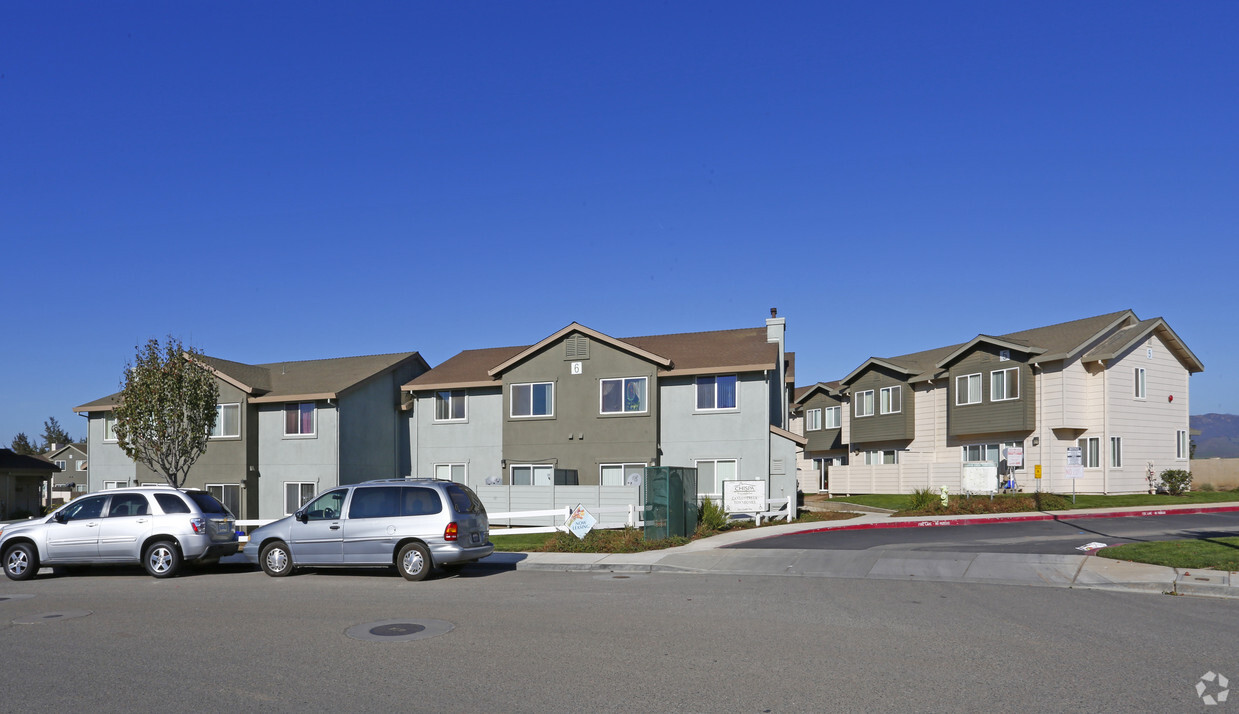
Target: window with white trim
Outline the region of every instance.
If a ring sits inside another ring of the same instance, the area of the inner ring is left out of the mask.
[[[1023,441],[1017,442],[1008,442],[961,445],[962,462],[983,462],[987,461],[998,465],[1003,458],[1003,454],[1006,449],[1013,447],[1023,448]]]
[[[284,408],[284,436],[311,436],[315,434],[316,409],[314,402],[302,402],[300,403],[285,403]]]
[[[1147,396],[1146,368],[1134,368],[1134,397],[1137,399],[1145,399]]]
[[[1187,430],[1176,430],[1176,460],[1188,460],[1190,453],[1190,446]]]
[[[1100,468],[1100,439],[1097,437],[1086,437],[1078,440],[1078,445],[1081,450],[1082,466],[1085,468]]]
[[[1122,437],[1110,437],[1110,468],[1121,468],[1123,459],[1122,454]]]
[[[53,463],[62,471],[67,471],[67,460],[57,460]]]
[[[991,401],[1002,401],[1019,399],[1019,371],[1017,367],[1000,370],[990,372],[991,382],[991,390],[990,397]]]
[[[806,431],[816,431],[822,429],[822,408],[814,408],[806,410],[805,415],[805,427]]]
[[[107,412],[104,416],[104,436],[103,440],[106,442],[113,442],[117,441],[116,431],[116,426],[117,420],[114,412]]]
[[[524,464],[510,465],[510,483],[514,486],[548,486],[553,485],[554,471],[553,465]]]
[[[510,416],[514,418],[525,417],[550,417],[554,415],[554,384],[550,382],[520,383],[511,385],[510,394]]]
[[[210,433],[211,438],[240,437],[240,403],[234,403],[216,405],[216,417],[215,424]]]
[[[466,464],[462,463],[440,463],[434,465],[434,478],[438,480],[451,481],[458,483],[466,483],[466,477],[467,473]]]
[[[698,471],[698,495],[713,495],[720,498],[723,490],[722,482],[728,480],[736,480],[738,475],[738,461],[734,459],[707,459],[703,460],[695,460],[695,465]]]
[[[854,395],[855,413],[855,417],[867,417],[873,415],[874,401],[874,390],[867,390],[859,392]]]
[[[291,515],[307,503],[315,495],[316,485],[314,482],[284,482],[284,515]]]
[[[898,450],[872,450],[865,452],[865,465],[891,465],[898,464]]]
[[[880,389],[880,405],[879,409],[881,414],[889,414],[901,412],[901,386],[889,386]]]
[[[88,462],[85,460],[81,460],[76,462],[76,471],[83,472],[88,470]]]
[[[465,421],[467,417],[467,394],[463,391],[442,390],[435,392],[434,398],[435,402],[435,421]]]
[[[697,410],[710,410],[733,409],[737,407],[737,375],[725,375],[723,376],[705,376],[696,378],[697,404]]]
[[[982,390],[981,373],[975,374],[963,375],[956,378],[956,405],[966,405],[977,404],[982,401]]]
[[[644,413],[648,411],[647,398],[647,387],[648,377],[631,377],[627,378],[604,379],[600,380],[600,414],[607,414]]]
[[[841,422],[841,408],[838,406],[824,408],[823,417],[823,429],[833,429],[840,428]]]
[[[104,481],[103,485],[103,489],[106,490],[124,488],[127,486],[128,482],[126,481]]]
[[[641,484],[645,467],[645,463],[624,463],[620,464],[600,464],[600,482],[602,486],[620,486]]]
[[[241,488],[240,484],[206,484],[206,490],[219,501],[234,515],[240,514],[240,510]]]

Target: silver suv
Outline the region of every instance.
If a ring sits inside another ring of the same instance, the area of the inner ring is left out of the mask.
[[[341,486],[319,494],[294,514],[252,531],[243,552],[250,563],[260,565],[269,576],[286,576],[299,566],[394,566],[409,581],[420,581],[436,566],[458,566],[486,557],[494,551],[488,539],[489,523],[483,503],[469,487],[454,482],[423,479],[391,479]]]
[[[141,562],[149,574],[157,578],[175,576],[184,561],[211,561],[225,555],[237,553],[238,545],[234,516],[212,495],[203,491],[165,487],[142,487],[109,490],[73,500],[48,516],[0,526],[0,549],[5,575],[12,580],[25,580],[33,577],[41,566],[70,566]]]

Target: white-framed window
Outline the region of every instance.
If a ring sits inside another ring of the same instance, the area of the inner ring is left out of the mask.
[[[548,486],[553,485],[554,471],[553,465],[524,464],[510,465],[510,483],[514,486],[526,485],[539,486]]]
[[[67,460],[57,460],[53,463],[62,471],[67,471]]]
[[[467,469],[465,463],[440,463],[433,466],[435,480],[452,481],[458,483],[466,483]]]
[[[1190,446],[1187,430],[1176,430],[1176,460],[1188,460],[1190,453]]]
[[[889,386],[880,389],[880,404],[879,409],[881,414],[901,413],[901,386]]]
[[[116,430],[116,426],[117,420],[114,412],[107,412],[104,416],[104,442],[113,442],[117,441]]]
[[[728,480],[736,480],[738,476],[738,461],[734,459],[700,459],[693,462],[698,471],[698,481],[697,486],[699,495],[713,494],[718,498],[723,492],[722,482]]]
[[[997,464],[1002,460],[1004,450],[1011,447],[1023,447],[1023,442],[1009,442],[961,445],[961,456],[963,462],[982,462],[987,461]]]
[[[698,377],[696,381],[698,410],[712,410],[733,409],[737,408],[737,375],[732,375]]]
[[[83,472],[88,470],[88,461],[84,460],[76,461],[76,471]]]
[[[229,404],[216,404],[217,414],[215,424],[210,433],[211,438],[240,437],[240,403],[231,403]]]
[[[314,482],[284,482],[284,515],[291,515],[307,503],[315,495],[316,485]]]
[[[104,481],[103,485],[103,489],[106,490],[124,488],[127,486],[128,481]]]
[[[806,431],[816,431],[822,429],[822,408],[814,408],[806,410],[805,415],[805,427]]]
[[[240,513],[240,506],[241,488],[240,484],[206,484],[206,490],[224,505],[232,514],[236,515]]]
[[[1013,368],[991,371],[991,392],[990,397],[991,401],[1002,401],[1019,399],[1019,368]]]
[[[443,390],[435,392],[434,396],[435,404],[435,413],[434,420],[438,422],[457,421],[465,421],[467,417],[467,396],[465,391],[456,391]]]
[[[823,408],[823,429],[831,429],[840,428],[841,424],[841,408],[837,406]]]
[[[982,388],[981,373],[975,374],[963,375],[956,378],[956,405],[966,405],[977,404],[982,401]]]
[[[605,486],[613,486],[636,485],[642,483],[645,465],[644,463],[623,463],[619,464],[600,464],[600,485]]]
[[[1146,368],[1134,368],[1134,397],[1137,399],[1145,399],[1147,396]]]
[[[313,436],[316,432],[316,413],[315,402],[302,402],[300,403],[288,403],[284,405],[284,436]]]
[[[867,390],[859,392],[854,395],[855,417],[867,417],[873,415],[874,401],[874,390]]]
[[[1086,437],[1078,440],[1078,445],[1081,451],[1082,464],[1084,468],[1100,468],[1100,438],[1096,437]]]
[[[511,385],[510,396],[510,416],[514,418],[527,417],[552,417],[554,413],[554,384],[550,382],[520,383]]]
[[[1123,464],[1122,447],[1122,437],[1110,437],[1110,468],[1121,468]]]
[[[872,450],[865,452],[865,465],[889,465],[898,464],[898,450]]]
[[[644,413],[648,411],[647,396],[648,377],[630,377],[626,378],[604,379],[600,380],[600,414],[627,414]]]

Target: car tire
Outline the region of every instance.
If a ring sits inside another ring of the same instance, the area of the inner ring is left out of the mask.
[[[288,546],[284,542],[277,541],[268,544],[261,549],[259,557],[259,562],[264,572],[273,577],[282,577],[290,575],[293,571],[293,564]]]
[[[16,581],[22,581],[32,579],[39,569],[38,557],[34,547],[27,543],[18,543],[5,550],[3,557],[3,566],[5,575],[10,579]]]
[[[175,542],[168,540],[161,540],[153,543],[145,549],[143,556],[143,564],[148,574],[156,578],[168,578],[174,576],[180,569],[182,558],[178,547]]]
[[[421,581],[428,575],[432,568],[432,562],[426,547],[418,543],[409,543],[400,550],[396,561],[397,569],[406,580],[413,581]]]

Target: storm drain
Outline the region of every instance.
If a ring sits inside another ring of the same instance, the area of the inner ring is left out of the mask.
[[[19,625],[25,625],[42,624],[51,622],[55,622],[87,616],[91,614],[91,611],[79,610],[66,611],[43,613],[21,618],[15,619],[12,622]]]
[[[641,580],[646,578],[649,576],[642,574],[629,574],[609,573],[604,575],[598,575],[594,576],[595,580],[611,581],[616,580]]]
[[[454,625],[447,621],[428,619],[397,619],[361,624],[348,628],[345,633],[348,637],[366,641],[389,642],[399,642],[426,639],[445,634],[453,629]]]

